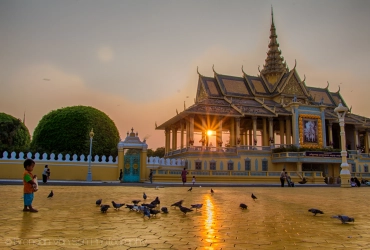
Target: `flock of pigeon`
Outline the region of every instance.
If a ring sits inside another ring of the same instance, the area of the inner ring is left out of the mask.
[[[144,216],[149,218],[154,217],[161,212],[167,215],[168,211],[167,207],[160,207],[160,206],[160,201],[158,196],[152,202],[148,203],[143,203],[139,204],[142,200],[132,200],[132,204],[117,203],[114,201],[112,201],[112,205],[114,209],[118,210],[125,205],[130,211],[135,211],[143,214]],[[175,208],[178,207],[183,214],[186,215],[186,213],[194,211],[193,209],[196,209],[196,211],[201,208],[202,208],[203,204],[194,204],[189,208],[182,206],[183,200],[179,200],[170,206]],[[100,211],[105,214],[111,206],[107,204],[102,204],[102,199],[98,199],[96,202],[96,206],[100,206]],[[144,191],[143,196],[144,201],[146,201],[147,197]],[[160,210],[155,209],[159,206]],[[213,190],[210,191],[213,193]],[[190,191],[192,190],[187,190]]]
[[[154,217],[161,212],[167,214],[169,209],[166,207],[160,207],[161,211],[154,209],[160,206],[160,201],[157,196],[152,202],[148,203],[143,203],[140,205],[141,200],[132,200],[132,204],[127,204],[126,203],[126,207],[132,211],[143,213],[144,217]],[[203,204],[194,204],[189,208],[182,206],[183,200],[174,203],[170,206],[175,208],[178,207],[183,214],[186,215],[186,213],[194,211],[193,208],[197,210],[202,208]],[[344,224],[348,222],[354,222],[355,218],[344,215],[335,215],[330,218],[335,218],[340,220]],[[99,206],[102,213],[106,213],[111,206],[106,204],[102,204],[102,199],[98,199],[96,202],[96,205]],[[324,212],[316,208],[312,208],[307,211],[314,214],[315,217],[318,214],[324,214]],[[112,200],[112,205],[114,209],[118,210],[125,205],[124,203],[117,203]],[[243,210],[248,208],[247,204],[241,203],[239,207]],[[52,198],[54,194],[52,189],[47,198]],[[252,192],[251,197],[254,202],[257,198]],[[144,191],[143,196],[144,201],[148,198]],[[210,191],[212,195],[215,193],[212,187]],[[192,186],[191,188],[187,191],[192,191]]]

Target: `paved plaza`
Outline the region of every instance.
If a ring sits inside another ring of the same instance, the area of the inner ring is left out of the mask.
[[[189,187],[175,187],[121,186],[56,186],[48,185],[41,185],[39,191],[35,194],[34,207],[38,209],[38,213],[23,212],[22,185],[1,185],[0,222],[0,249],[147,249],[305,249],[370,249],[370,227],[368,200],[370,188],[308,187],[291,188],[285,187],[213,187],[215,193],[211,195],[209,187],[195,186],[191,192],[187,191]],[[109,204],[113,201],[131,204],[134,199],[141,199],[144,191],[148,196],[147,203],[159,197],[162,206],[168,207],[169,212],[150,219],[123,207],[117,212],[111,207],[106,214],[101,213],[95,202],[98,198],[103,198],[103,204]],[[190,212],[186,216],[170,205],[183,199],[183,206],[188,207],[192,204],[202,203],[203,207],[197,211]],[[330,216],[342,214],[356,218],[354,223],[343,224]],[[311,208],[323,209],[324,214],[313,215],[307,211]],[[248,209],[242,211],[239,207],[240,202],[248,205]],[[51,189],[54,193],[54,198],[46,199]],[[253,192],[259,198],[254,202],[250,196]]]

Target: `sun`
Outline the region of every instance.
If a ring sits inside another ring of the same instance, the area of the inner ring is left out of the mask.
[[[208,136],[210,136],[214,133],[213,132],[212,130],[208,130],[207,133]]]

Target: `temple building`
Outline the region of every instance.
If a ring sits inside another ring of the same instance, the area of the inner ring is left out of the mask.
[[[213,67],[214,76],[204,76],[197,70],[199,77],[194,105],[186,108],[184,103],[184,110],[155,128],[165,131],[165,158],[180,158],[186,160],[187,168],[191,171],[191,175],[197,175],[207,180],[247,181],[252,179],[261,181],[276,180],[283,167],[293,176],[305,176],[315,183],[323,182],[324,177],[339,177],[341,160],[340,153],[341,143],[338,116],[333,110],[340,105],[348,107],[339,90],[335,92],[329,91],[329,83],[322,88],[306,86],[305,77],[301,78],[295,64],[293,68],[289,69],[279,48],[273,14],[272,16],[267,56],[262,68],[258,67],[260,75],[254,76],[248,74],[241,68],[241,76],[220,75]],[[368,176],[370,135],[370,119],[351,113],[351,108],[345,118],[346,148],[348,152],[348,161],[352,175]]]

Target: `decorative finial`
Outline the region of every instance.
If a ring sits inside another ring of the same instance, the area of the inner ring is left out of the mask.
[[[273,11],[273,8],[271,4],[271,11],[272,21],[272,25],[274,25]]]
[[[295,69],[297,64],[297,60],[295,58],[295,64],[293,70]]]
[[[261,73],[260,69],[260,65],[258,65],[258,69],[259,73]]]
[[[176,112],[178,116],[178,110],[176,108]]]
[[[326,89],[328,90],[329,86],[329,82],[327,80],[327,85]]]
[[[339,88],[337,92],[338,94],[340,91],[340,85],[338,85],[338,89]]]
[[[186,110],[185,101],[184,102],[184,112]]]
[[[351,107],[349,109],[349,113],[351,113],[352,108],[352,104]]]
[[[199,76],[200,74],[198,69],[198,65],[197,67],[197,72]]]
[[[304,73],[304,78],[302,82],[305,82],[306,78],[305,74]]]
[[[155,128],[157,128],[158,127],[156,121],[155,124]]]
[[[132,126],[131,132],[132,130],[132,134],[134,130]]]

